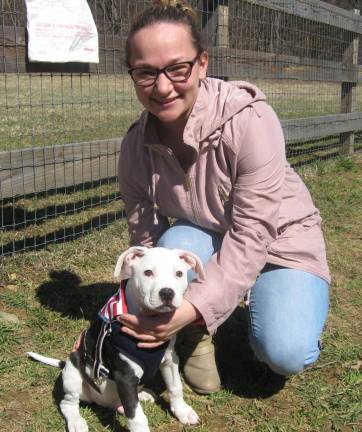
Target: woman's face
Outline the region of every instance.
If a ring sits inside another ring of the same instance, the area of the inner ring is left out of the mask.
[[[155,83],[147,87],[142,87],[135,84],[135,89],[139,100],[147,110],[157,117],[162,122],[169,126],[184,127],[197,97],[199,86],[199,80],[206,77],[208,57],[205,51],[199,57],[193,67],[191,75],[187,81],[177,83],[170,81],[164,73],[159,74]],[[158,23],[143,28],[135,33],[132,38],[130,48],[130,62],[131,68],[142,67],[161,69],[180,62],[191,61],[197,56],[197,52],[192,42],[188,28],[184,24]]]

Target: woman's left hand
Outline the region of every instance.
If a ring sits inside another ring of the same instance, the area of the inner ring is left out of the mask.
[[[140,340],[140,342],[136,345],[141,348],[154,348],[160,346],[174,335],[182,328],[200,318],[201,316],[197,309],[192,304],[184,299],[182,305],[174,311],[153,316],[142,315],[138,316],[129,314],[124,314],[118,318],[122,325],[122,331]]]

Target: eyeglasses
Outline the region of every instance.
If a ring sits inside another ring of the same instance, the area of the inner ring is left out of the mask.
[[[131,76],[135,84],[139,86],[145,87],[153,85],[156,81],[161,73],[164,73],[169,80],[173,82],[184,82],[188,80],[191,75],[193,67],[197,60],[199,56],[196,56],[194,60],[185,62],[176,63],[161,69],[145,68],[147,67],[133,68],[129,69],[128,72]]]

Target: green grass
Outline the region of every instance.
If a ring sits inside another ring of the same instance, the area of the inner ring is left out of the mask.
[[[218,359],[225,389],[211,396],[198,396],[185,386],[186,399],[199,412],[202,422],[194,431],[309,432],[325,431],[356,432],[362,429],[361,401],[362,397],[362,344],[361,303],[362,274],[360,267],[362,256],[361,240],[362,212],[362,160],[355,158],[315,164],[300,170],[323,216],[329,262],[333,279],[331,290],[331,309],[323,340],[322,356],[315,366],[301,374],[291,377],[284,383],[264,366],[254,361],[248,344],[243,309],[239,308],[219,330],[216,336]],[[75,339],[110,294],[116,290],[117,284],[112,275],[117,255],[128,246],[128,237],[125,220],[119,221],[72,241],[48,245],[42,249],[2,258],[0,285],[0,309],[19,316],[19,325],[0,325],[0,430],[6,432],[65,431],[64,422],[57,409],[59,398],[59,370],[29,361],[24,354],[28,350],[38,351],[58,358],[65,358]],[[159,404],[143,404],[153,431],[185,431],[168,411],[167,396],[157,379],[154,387],[161,390]],[[91,431],[124,431],[125,426],[124,418],[108,410],[82,405],[81,411],[89,423]],[[32,203],[32,211],[48,206],[46,198],[39,198],[39,202]],[[81,215],[73,214],[70,224],[79,224]],[[55,206],[61,196],[53,196]]]
[[[126,131],[141,109],[133,94],[132,85],[128,76],[120,75],[80,75],[0,74],[0,115],[2,119],[0,126],[0,150],[9,150],[26,147],[55,145],[122,136]]]
[[[141,110],[133,89],[133,85],[128,75],[99,75],[5,74],[0,74],[0,150],[11,150],[17,148],[54,145],[117,137],[124,135],[129,126]],[[335,114],[340,112],[340,83],[311,82],[307,83],[296,80],[286,80],[272,81],[251,79],[266,94],[270,103],[282,119],[286,119]],[[357,88],[355,100],[356,110],[362,110],[362,96],[361,87]]]

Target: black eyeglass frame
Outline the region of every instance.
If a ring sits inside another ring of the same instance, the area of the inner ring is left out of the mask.
[[[190,77],[192,73],[193,67],[196,63],[199,58],[199,53],[194,59],[194,60],[189,61],[185,61],[172,64],[161,69],[154,68],[140,67],[132,68],[128,69],[128,72],[131,77],[133,81],[137,86],[144,87],[148,87],[154,85],[158,78],[160,74],[164,73],[167,78],[172,82],[180,83],[182,82],[186,82]],[[141,70],[142,69],[146,69],[151,70],[156,72],[156,74],[152,82],[152,83],[144,85],[136,82],[133,76],[133,71],[137,70]],[[190,67],[188,76],[182,80],[175,80],[167,74],[167,69],[177,66],[182,64],[188,64]]]

